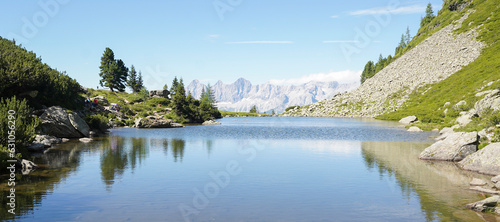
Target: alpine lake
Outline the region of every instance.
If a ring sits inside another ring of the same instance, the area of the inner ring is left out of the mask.
[[[220,119],[221,125],[190,125],[183,128],[153,129],[120,128],[111,130],[108,136],[94,139],[90,144],[75,140],[56,146],[37,156],[33,161],[41,167],[28,175],[18,174],[16,180],[16,215],[8,213],[8,174],[0,177],[2,193],[0,219],[7,221],[377,221],[500,221],[497,215],[470,211],[463,206],[485,198],[482,194],[469,190],[469,182],[474,178],[490,179],[490,177],[461,170],[452,163],[423,161],[418,158],[419,153],[433,142],[436,133],[429,132],[411,133],[397,123],[370,119],[266,117],[231,117]]]

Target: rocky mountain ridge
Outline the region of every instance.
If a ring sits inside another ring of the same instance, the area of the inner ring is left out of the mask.
[[[256,105],[259,112],[269,112],[273,110],[277,113],[283,112],[288,106],[301,106],[311,104],[332,97],[336,94],[352,90],[357,87],[360,83],[342,84],[334,81],[330,82],[321,82],[313,81],[299,85],[278,85],[267,83],[254,85],[249,81],[243,78],[240,78],[233,83],[227,85],[221,81],[212,86],[219,109],[228,111],[245,112],[249,111],[252,106]],[[186,88],[186,91],[191,93],[195,98],[199,98],[203,89],[208,87],[197,80],[193,80]]]

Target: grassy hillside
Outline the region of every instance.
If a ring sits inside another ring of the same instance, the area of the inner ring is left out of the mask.
[[[383,114],[377,117],[378,119],[398,120],[406,116],[413,115],[417,116],[422,122],[431,125],[439,126],[452,125],[459,112],[473,108],[474,103],[483,98],[474,96],[480,89],[484,90],[500,88],[500,46],[500,16],[499,14],[500,0],[475,0],[467,6],[461,11],[451,11],[455,5],[463,1],[446,1],[443,8],[435,19],[427,26],[422,28],[410,44],[413,47],[441,28],[464,15],[470,9],[476,10],[463,22],[462,27],[455,32],[460,33],[476,28],[479,33],[478,40],[483,41],[486,45],[479,58],[446,79],[435,84],[424,86],[412,93],[409,100],[401,108],[396,111]],[[454,109],[452,106],[462,100],[466,101],[467,105]],[[445,108],[450,110],[450,112],[444,113]],[[485,119],[491,118],[487,116],[482,118]],[[435,27],[440,26],[431,30],[430,27]],[[448,101],[451,104],[445,106]]]

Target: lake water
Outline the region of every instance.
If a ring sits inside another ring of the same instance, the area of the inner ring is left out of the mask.
[[[223,118],[222,125],[206,126],[191,126],[175,129],[139,129],[131,128],[113,129],[108,137],[99,138],[88,144],[70,141],[34,159],[42,167],[29,175],[19,175],[16,190],[17,216],[7,214],[7,176],[1,176],[2,200],[0,216],[4,219],[23,221],[486,221],[495,221],[500,219],[492,214],[480,214],[465,209],[463,205],[485,198],[479,194],[468,190],[468,184],[473,177],[489,178],[460,170],[451,163],[422,161],[417,158],[419,153],[432,143],[432,133],[409,133],[395,123],[363,119],[305,118],[274,117],[270,118]]]

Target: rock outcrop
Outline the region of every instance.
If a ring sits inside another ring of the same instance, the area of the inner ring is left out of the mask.
[[[498,214],[499,207],[496,207],[500,201],[500,196],[496,195],[477,202],[465,205],[466,208],[476,211],[481,212],[486,212],[486,211],[490,212],[494,211]]]
[[[417,121],[419,119],[415,116],[410,116],[403,118],[398,122],[403,124],[405,125],[408,125]]]
[[[500,175],[500,143],[493,143],[466,157],[457,164],[461,167],[466,170],[476,171],[480,173],[492,175]]]
[[[462,132],[450,132],[445,139],[438,141],[427,148],[419,155],[419,159],[432,160],[459,161],[463,159],[467,156],[473,153],[477,150],[478,138],[477,132],[472,132],[468,133]]]
[[[166,98],[169,96],[170,92],[167,90],[151,90],[149,93],[150,97],[161,97]]]
[[[43,114],[39,118],[41,122],[40,126],[42,133],[56,137],[75,138],[88,137],[90,129],[86,122],[76,113],[72,112],[58,106],[54,106],[45,110]]]
[[[202,125],[220,125],[221,123],[214,120],[208,120],[204,122],[203,121]]]
[[[366,80],[360,87],[352,91],[297,110],[291,110],[283,114],[287,116],[321,116],[344,117],[373,117],[388,111],[393,111],[398,109],[403,103],[409,99],[409,95],[416,89],[423,86],[441,81],[447,78],[454,73],[466,66],[480,56],[481,49],[484,47],[484,43],[475,40],[477,33],[474,29],[468,32],[454,35],[453,30],[461,27],[461,23],[469,16],[467,14],[455,23],[453,23],[443,28],[391,63],[386,67],[371,78]]]
[[[487,93],[485,97],[477,102],[474,106],[474,108],[479,116],[481,116],[486,113],[489,109],[496,111],[500,110],[500,90],[496,89],[493,90],[485,92]],[[481,95],[482,94],[478,95],[481,96]]]
[[[177,123],[170,119],[167,119],[163,117],[159,116],[147,116],[147,117],[136,119],[135,123],[137,128],[175,128],[182,127],[184,126],[178,123]]]

